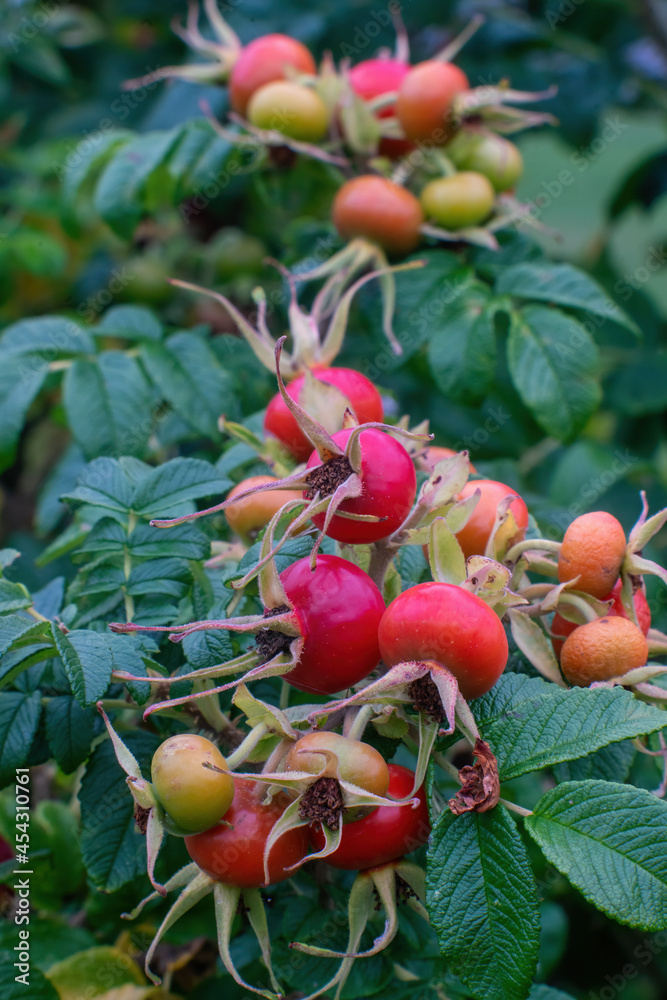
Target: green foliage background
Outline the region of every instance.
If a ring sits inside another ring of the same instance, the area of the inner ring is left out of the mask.
[[[272,254],[289,266],[325,259],[339,244],[327,217],[337,175],[324,165],[301,161],[292,171],[258,170],[211,131],[200,115],[200,99],[223,112],[225,89],[176,83],[123,92],[122,81],[191,57],[169,28],[170,16],[185,16],[182,3],[151,0],[67,5],[44,1],[6,4],[0,12],[0,321],[0,484],[2,560],[0,646],[9,652],[0,667],[3,783],[17,764],[57,760],[58,772],[45,768],[44,800],[34,812],[33,845],[40,868],[35,963],[44,970],[71,954],[115,941],[124,929],[118,915],[140,899],[142,860],[120,771],[110,784],[107,742],[93,750],[78,799],[73,778],[101,731],[93,702],[107,691],[111,663],[142,677],[158,648],[103,631],[128,595],[142,623],[172,621],[186,600],[197,615],[210,614],[228,595],[200,563],[223,521],[154,539],[146,523],[215,496],[255,469],[251,450],[230,443],[218,430],[219,413],[260,431],[259,412],[275,390],[221,310],[166,285],[168,275],[218,288],[250,312],[255,284],[268,288],[270,326],[277,335],[286,323],[286,288],[262,259]],[[559,88],[548,105],[560,124],[518,136],[527,168],[518,190],[545,230],[504,234],[501,251],[426,249],[427,268],[398,278],[397,332],[406,353],[394,360],[381,337],[378,290],[367,287],[355,304],[341,361],[365,371],[414,422],[429,418],[438,443],[468,449],[479,472],[519,488],[547,537],[559,538],[574,515],[604,506],[629,529],[640,512],[639,491],[646,490],[652,511],[667,505],[666,403],[667,25],[659,5],[604,1],[404,3],[414,60],[431,55],[477,11],[488,21],[459,59],[475,86],[506,78],[519,89]],[[667,969],[663,938],[613,924],[572,889],[532,844],[527,849],[542,872],[540,977],[556,985],[532,988],[534,1000],[558,1000],[558,987],[582,999],[622,985],[624,1000],[652,1000],[664,995]],[[220,7],[244,40],[269,30],[288,31],[321,52],[359,61],[393,40],[383,4],[241,0]],[[642,789],[657,785],[658,767],[616,742],[595,755],[553,765],[559,781],[630,777]],[[437,943],[407,921],[396,960],[419,976],[423,997],[468,995],[439,959]],[[357,967],[344,995],[416,996],[414,984],[395,981],[388,958]],[[272,919],[285,941],[312,927],[314,888],[305,881],[302,895],[281,908],[279,886]],[[203,906],[173,932],[175,946],[210,933],[211,915]],[[230,656],[231,649],[202,649],[193,644],[177,662],[184,671]],[[536,802],[549,771],[513,777],[517,797]],[[648,582],[654,624],[667,624],[664,587]],[[100,825],[125,848],[113,864],[99,845]],[[148,760],[158,736],[140,730],[132,749]],[[86,806],[103,798],[111,803],[108,816],[86,824]],[[217,976],[189,985],[196,1000],[216,995]],[[182,861],[175,841],[163,861],[167,872]],[[665,563],[664,532],[646,554]],[[5,800],[0,832],[11,833],[10,799]],[[306,966],[292,984],[298,989],[319,972]],[[248,939],[239,937],[248,966],[258,962]],[[32,605],[50,622],[32,622],[20,612]],[[73,630],[65,637],[51,621],[57,614]],[[82,812],[81,848],[72,848]]]

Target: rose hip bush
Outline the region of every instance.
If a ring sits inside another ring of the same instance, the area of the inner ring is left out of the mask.
[[[110,128],[77,148],[59,179],[59,225],[75,247],[89,239],[133,246],[137,275],[159,264],[133,302],[13,316],[0,333],[0,457],[10,479],[38,448],[55,447],[36,490],[35,529],[0,550],[0,899],[9,917],[15,912],[14,872],[31,861],[31,994],[37,998],[310,997],[446,997],[477,1000],[564,1000],[604,980],[598,960],[578,953],[577,928],[635,951],[667,928],[667,683],[661,536],[667,522],[664,494],[647,475],[626,478],[627,494],[607,497],[593,474],[562,500],[567,468],[606,417],[603,380],[641,335],[636,319],[585,271],[546,256],[535,237],[540,222],[515,193],[524,166],[514,133],[557,125],[554,81],[491,83],[466,70],[466,50],[482,27],[476,17],[414,57],[396,4],[387,15],[395,48],[333,54],[311,49],[282,25],[243,41],[211,1],[175,28],[197,57],[127,82],[127,92],[207,85],[199,107],[166,129]],[[30,774],[33,802],[28,823],[14,811],[17,767]],[[560,508],[544,485],[552,453],[559,453]],[[0,931],[5,954],[13,954],[18,924],[9,919]],[[14,997],[16,970],[2,959],[0,983]]]

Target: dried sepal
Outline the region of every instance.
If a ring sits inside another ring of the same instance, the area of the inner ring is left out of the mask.
[[[459,772],[459,777],[462,787],[448,803],[451,812],[458,816],[468,812],[486,812],[497,805],[500,793],[500,785],[497,761],[488,744],[481,739],[477,739],[473,749],[473,754],[476,759],[474,764],[464,766]]]

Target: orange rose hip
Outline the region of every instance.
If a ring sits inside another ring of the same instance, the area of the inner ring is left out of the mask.
[[[601,599],[612,590],[618,579],[626,547],[626,538],[621,523],[612,515],[603,511],[596,511],[582,515],[574,520],[566,530],[558,560],[558,577],[560,584],[579,577],[576,585],[577,589]]]
[[[603,617],[579,627],[566,639],[561,652],[561,668],[566,680],[573,685],[587,686],[596,681],[607,681],[646,664],[649,650],[646,638],[640,628],[628,619],[620,617]]]

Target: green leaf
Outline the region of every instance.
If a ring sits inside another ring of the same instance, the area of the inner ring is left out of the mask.
[[[46,733],[53,756],[65,774],[73,773],[87,758],[96,729],[96,723],[99,716],[95,708],[83,708],[73,696],[59,696],[53,698],[47,703],[45,715]]]
[[[185,561],[171,558],[150,560],[132,568],[127,584],[127,592],[133,596],[163,594],[178,598],[183,597],[191,576],[190,568]]]
[[[23,584],[11,582],[3,578],[0,578],[0,613],[3,614],[10,612],[19,611],[31,607],[33,602],[31,596]]]
[[[27,995],[32,1000],[62,1000],[55,988],[39,969],[28,963],[29,969],[26,979],[17,981],[17,977],[23,975],[22,971],[14,966],[16,953],[9,951],[0,958],[0,993],[4,1000],[26,1000]],[[18,927],[14,932],[16,941],[18,941]]]
[[[104,633],[103,637],[109,649],[114,670],[132,674],[139,678],[147,677],[146,663],[136,636]],[[150,693],[150,684],[138,682],[126,681],[125,683],[134,699],[140,704],[146,701]]]
[[[103,517],[93,525],[92,529],[85,535],[81,551],[88,553],[103,554],[121,554],[128,545],[128,535],[123,525],[111,517]]]
[[[644,789],[598,780],[565,783],[545,793],[525,821],[526,828],[539,845],[548,860],[572,882],[592,904],[618,922],[650,931],[667,929],[667,803]]]
[[[11,255],[13,264],[16,269],[24,270],[31,274],[44,277],[55,278],[62,274],[68,261],[68,255],[64,246],[53,236],[42,230],[25,226],[10,236],[7,252]]]
[[[560,763],[554,766],[554,775],[559,783],[572,780],[599,779],[620,782],[624,782],[628,777],[632,763],[636,755],[636,751],[632,743],[628,740],[608,745],[595,752],[574,760]]]
[[[88,464],[78,480],[76,489],[72,492],[64,495],[61,499],[79,504],[88,504],[104,508],[126,515],[130,512],[135,486],[126,467],[122,466],[117,459],[101,457]]]
[[[87,765],[79,793],[81,809],[81,847],[85,866],[95,886],[103,891],[110,892],[135,879],[146,875],[146,855],[145,838],[135,830],[134,802],[127,786],[125,773],[117,762],[111,741],[106,739],[94,751]],[[145,774],[149,773],[151,757],[161,741],[161,737],[139,731],[124,734],[124,742],[139,761]]]
[[[128,542],[133,557],[144,558],[174,557],[190,560],[201,560],[208,557],[211,551],[211,541],[196,523],[185,523],[171,527],[167,533],[146,524],[139,524],[129,537]]]
[[[427,907],[443,953],[450,967],[475,994],[485,1000],[525,1000],[535,971],[539,941],[539,908],[537,892],[527,853],[512,819],[501,806],[485,813],[470,812],[457,817],[448,810],[443,812],[433,832],[427,858]]]
[[[77,360],[67,371],[64,382],[64,401],[69,423],[75,438],[87,457],[93,458],[101,454],[132,455],[143,453],[153,427],[153,393],[136,360],[121,352],[111,351],[100,354],[97,361]]]
[[[224,663],[233,657],[233,649],[229,633],[223,630],[203,630],[191,634],[182,640],[182,646],[189,665],[193,670],[205,668]]]
[[[14,779],[16,768],[25,766],[41,714],[41,691],[36,691],[32,693],[0,692],[0,787],[4,787]]]
[[[0,367],[0,455],[7,454],[10,462],[13,458],[14,450],[25,423],[27,412],[42,387],[48,373],[47,366],[39,361],[35,361],[35,367],[31,368],[29,358],[16,358],[3,361]]]
[[[97,184],[94,197],[94,209],[116,234],[125,239],[130,239],[144,212],[146,188],[152,174],[165,162],[181,134],[181,126],[168,131],[150,133],[138,136],[122,146],[107,165]]]
[[[232,481],[221,475],[214,466],[202,460],[189,458],[176,458],[152,470],[137,489],[133,501],[133,508],[139,516],[149,519],[168,516],[174,513],[179,505],[198,498],[223,495],[232,485]]]
[[[145,344],[140,357],[164,398],[181,417],[198,432],[209,437],[219,438],[218,419],[223,412],[227,416],[234,416],[232,384],[229,374],[223,369],[214,353],[202,337],[192,333],[177,333],[170,337],[165,345]]]
[[[4,548],[0,550],[0,571],[1,571],[12,565],[21,555],[20,551],[14,548]]]
[[[21,320],[7,327],[0,336],[0,354],[4,358],[10,355],[37,355],[44,366],[60,357],[81,354],[95,353],[95,345],[91,336],[73,321],[64,317],[46,316]]]
[[[484,398],[493,376],[496,360],[496,346],[494,324],[495,308],[488,306],[489,294],[485,285],[470,286],[462,302],[458,300],[453,308],[445,313],[445,322],[437,326],[428,346],[428,357],[434,379],[446,396],[469,404]]]
[[[665,725],[665,715],[661,710],[638,700],[622,687],[589,689],[581,688],[564,689],[538,678],[530,678],[520,674],[508,673],[502,676],[490,692],[472,703],[473,712],[484,737],[490,744],[497,758],[501,779],[506,780],[563,761],[579,758],[612,743],[657,731]]]
[[[56,537],[52,543],[45,548],[35,560],[35,565],[42,567],[47,565],[52,561],[80,546],[84,541],[89,533],[87,527],[73,521]]]
[[[596,409],[601,399],[601,390],[597,376],[598,366],[598,352],[593,340],[583,326],[572,317],[556,310],[538,306],[528,306],[512,315],[507,348],[508,363],[512,379],[522,400],[544,431],[561,440],[568,440],[576,434]]]
[[[13,683],[17,677],[33,665],[52,658],[55,654],[52,645],[36,643],[31,645],[21,646],[4,654],[0,667],[0,687],[4,688]]]
[[[205,120],[195,119],[186,123],[182,137],[167,165],[168,172],[176,184],[175,197],[179,201],[194,193],[198,193],[202,187],[210,185],[212,180],[216,179],[233,147],[230,143],[215,132],[209,122]]]
[[[116,305],[106,311],[99,324],[92,330],[95,335],[113,336],[133,341],[161,341],[163,334],[163,327],[153,311],[143,306],[125,305]]]
[[[632,319],[607,295],[603,288],[588,275],[569,264],[561,263],[531,262],[518,264],[507,269],[499,277],[496,288],[498,293],[582,310],[612,321],[624,327],[636,335],[640,335],[639,329]]]
[[[109,684],[113,665],[109,647],[104,635],[88,630],[75,630],[64,635],[56,625],[52,625],[52,632],[57,650],[60,656],[75,696],[82,706],[94,705],[104,694]]]
[[[60,176],[61,182],[60,201],[63,226],[70,235],[78,235],[79,227],[76,216],[76,203],[82,189],[93,173],[108,157],[111,152],[120,144],[126,141],[134,134],[128,131],[114,131],[83,138],[68,155],[65,163],[60,166],[56,172]]]
[[[8,615],[0,618],[0,656],[4,655],[14,644],[21,645],[28,645],[45,637],[49,626],[46,622],[35,621],[30,618],[17,615]]]

